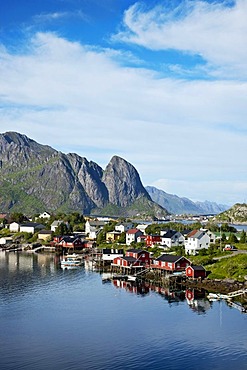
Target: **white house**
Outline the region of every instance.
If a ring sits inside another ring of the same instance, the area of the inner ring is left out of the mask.
[[[119,223],[116,225],[115,226],[115,231],[119,231],[120,233],[125,232],[129,230],[133,227],[133,224],[132,223],[122,222],[124,223]]]
[[[103,221],[87,221],[85,224],[85,232],[87,236],[88,234],[89,239],[96,239],[98,234],[103,228],[107,222]]]
[[[107,262],[107,261],[111,261],[111,262],[117,257],[123,257],[124,253],[123,249],[105,248],[103,248],[102,251],[102,261]]]
[[[9,228],[10,232],[19,232],[20,228],[20,224],[16,222],[12,222],[11,224],[10,222]]]
[[[20,232],[26,232],[34,234],[35,232],[39,230],[44,229],[44,225],[37,223],[31,222],[29,223],[21,224],[20,227]]]
[[[144,235],[146,235],[145,231],[146,229],[150,224],[151,223],[147,224],[138,224],[136,228],[140,230]]]
[[[47,212],[43,212],[43,213],[39,215],[39,218],[50,219],[51,215]]]
[[[60,220],[55,220],[51,225],[51,231],[56,232],[57,227],[64,222]]]
[[[190,255],[196,255],[202,248],[208,249],[210,245],[210,237],[206,231],[200,230],[194,230],[188,234],[187,239],[186,241],[185,239],[185,252]]]
[[[166,231],[162,231],[160,232],[161,236],[161,243],[162,245],[166,245],[169,249],[170,248],[173,246],[175,246],[184,245],[185,241],[185,239],[183,235],[178,231],[170,230]]]
[[[142,235],[144,234],[138,229],[136,227],[135,229],[131,229],[126,232],[126,245],[130,245],[133,242],[137,242],[137,238]]]

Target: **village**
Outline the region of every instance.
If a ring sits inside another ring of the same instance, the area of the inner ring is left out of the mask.
[[[74,223],[68,218],[57,219],[48,212],[44,212],[30,219],[22,217],[26,221],[19,222],[15,221],[9,222],[6,214],[0,215],[3,221],[0,238],[0,248],[7,251],[23,250],[36,252],[49,251],[66,254],[74,252],[84,253],[86,257],[91,256],[92,260],[99,266],[126,274],[135,276],[151,269],[162,276],[167,275],[181,274],[193,279],[205,279],[210,272],[201,264],[195,264],[194,256],[207,254],[213,248],[218,252],[228,255],[229,252],[224,252],[229,245],[231,233],[223,238],[223,233],[212,232],[208,228],[200,227],[200,223],[186,225],[179,231],[166,227],[170,223],[160,225],[155,222],[147,222],[139,223],[129,220],[116,220],[106,217],[95,218],[74,214]],[[159,231],[155,233],[149,233],[153,226]],[[196,230],[193,226],[197,226]]]

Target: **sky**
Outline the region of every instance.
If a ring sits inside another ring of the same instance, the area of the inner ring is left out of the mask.
[[[246,169],[247,133],[247,0],[226,1],[168,0],[147,0],[143,1],[121,0],[9,0],[0,2],[0,133],[15,131],[21,133],[42,144],[46,144],[65,153],[73,152],[99,164],[104,169],[113,155],[118,155],[134,165],[138,171],[144,186],[154,186],[168,193],[201,201],[207,200],[228,205],[247,202],[247,173]]]

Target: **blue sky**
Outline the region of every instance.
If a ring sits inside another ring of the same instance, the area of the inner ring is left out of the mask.
[[[47,144],[65,153],[74,152],[105,167],[113,155],[119,155],[134,165],[139,172],[144,185],[152,185],[167,192],[195,200],[208,200],[231,205],[237,202],[246,202],[247,184],[246,161],[247,145],[247,0],[227,1],[149,0],[143,1],[119,0],[10,0],[0,2],[0,132],[15,131],[22,133],[43,144]]]

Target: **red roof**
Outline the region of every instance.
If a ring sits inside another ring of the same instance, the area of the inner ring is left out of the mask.
[[[193,237],[198,231],[199,230],[194,230],[190,232],[187,236],[188,237]]]
[[[126,232],[129,234],[137,234],[135,233],[140,232],[140,230],[138,229],[130,229]]]

